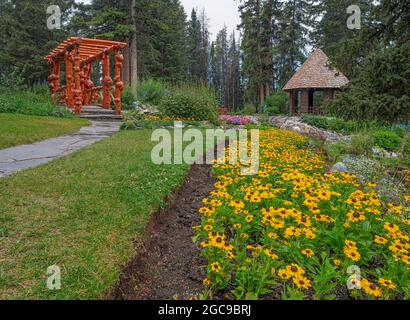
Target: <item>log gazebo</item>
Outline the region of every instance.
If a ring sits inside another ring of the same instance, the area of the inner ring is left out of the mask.
[[[291,114],[309,113],[314,114],[323,114],[320,105],[322,101],[334,99],[335,93],[350,82],[347,77],[337,70],[331,67],[329,59],[325,53],[320,49],[316,49],[309,57],[297,72],[293,76],[285,86],[283,90],[289,93],[289,108]]]
[[[98,105],[105,109],[110,109],[113,101],[116,115],[121,115],[121,94],[124,89],[124,84],[121,80],[122,66],[124,58],[121,52],[127,45],[127,43],[103,40],[72,37],[63,42],[46,56],[43,58],[48,62],[51,72],[48,78],[50,90],[53,101],[57,104],[61,104],[73,110],[76,114],[80,116],[83,106]],[[92,64],[96,62],[102,62],[102,75],[101,86],[96,86],[91,79]],[[110,55],[114,55],[115,59],[114,79],[111,78]],[[61,64],[65,63],[65,85],[60,85],[61,71]]]

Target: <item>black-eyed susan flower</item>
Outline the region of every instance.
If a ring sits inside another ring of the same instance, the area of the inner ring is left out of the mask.
[[[382,296],[382,292],[379,287],[378,287],[373,283],[369,282],[368,280],[363,278],[361,281],[361,286],[363,291],[367,294],[371,296],[377,297],[381,297]]]
[[[395,290],[397,286],[390,280],[382,279],[384,278],[379,278],[378,283],[383,286],[392,290]]]
[[[298,277],[294,277],[293,279],[293,283],[300,289],[309,289],[311,286],[311,281],[308,279],[302,276]]]
[[[339,259],[335,259],[332,261],[335,266],[340,266],[342,263],[343,262]]]
[[[215,263],[211,263],[211,270],[216,273],[220,273],[221,269],[222,270],[221,266],[219,262],[213,262]]]
[[[286,267],[286,271],[293,277],[300,277],[304,275],[305,273],[305,272],[301,267],[296,264],[292,263],[294,264],[289,265]]]
[[[207,278],[206,278],[204,279],[203,280],[203,285],[207,287],[211,285],[211,281]]]
[[[383,237],[376,235],[375,234],[374,241],[377,244],[384,245],[389,242],[388,241],[388,240]]]
[[[311,257],[315,256],[315,252],[314,254],[313,250],[309,249],[304,249],[303,251],[302,249],[302,254],[310,258]]]
[[[278,276],[282,279],[287,280],[291,278],[292,277],[290,273],[285,269],[282,269],[278,271]]]

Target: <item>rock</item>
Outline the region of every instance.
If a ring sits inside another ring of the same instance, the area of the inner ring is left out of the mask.
[[[347,173],[348,171],[348,169],[346,165],[342,162],[339,162],[337,163],[332,167],[330,171],[333,172],[342,172]]]

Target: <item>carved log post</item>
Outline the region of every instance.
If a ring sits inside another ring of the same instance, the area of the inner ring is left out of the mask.
[[[75,88],[74,92],[75,100],[75,112],[77,115],[81,114],[82,105],[83,101],[81,86],[81,59],[79,55],[78,48],[78,44],[75,49],[74,66],[74,70]]]
[[[91,80],[91,64],[87,64],[84,68],[85,75],[84,92],[84,105],[90,105],[91,101],[92,90],[94,86],[94,84]]]
[[[72,108],[74,108],[73,91],[73,86],[72,88],[73,80],[73,70],[72,63],[70,59],[70,56],[67,52],[65,60],[66,68],[66,87],[67,85],[66,92],[66,103],[67,107]]]
[[[116,50],[115,61],[116,61],[115,68],[115,75],[114,79],[115,87],[115,95],[114,97],[116,114],[119,115],[121,114],[121,94],[124,89],[124,84],[121,80],[122,69],[124,58],[124,57],[119,50]]]
[[[113,81],[110,76],[110,59],[108,54],[104,54],[103,59],[103,101],[102,105],[104,109],[109,109],[111,104],[111,90],[113,83]]]

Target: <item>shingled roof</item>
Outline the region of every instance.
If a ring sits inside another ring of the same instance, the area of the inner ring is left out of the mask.
[[[350,83],[346,76],[339,71],[335,69],[330,68],[329,63],[329,59],[325,53],[320,49],[316,49],[309,57],[298,71],[297,71],[283,89],[287,90],[309,88],[340,88]]]

